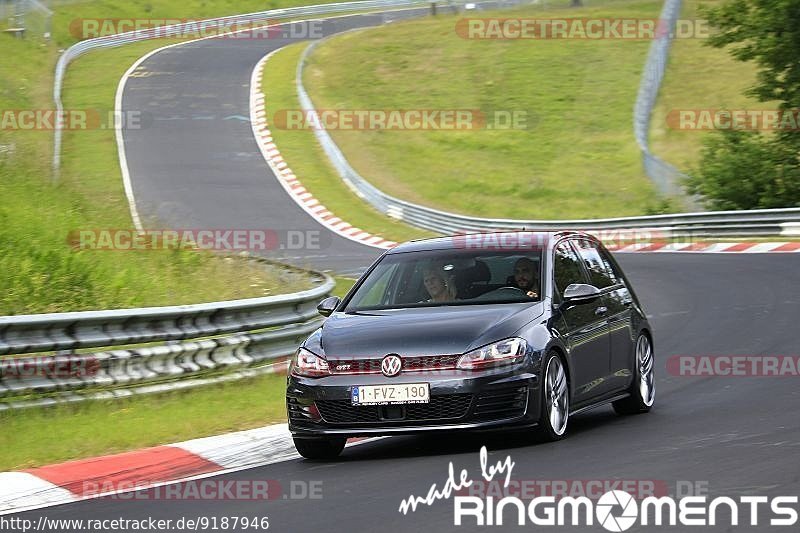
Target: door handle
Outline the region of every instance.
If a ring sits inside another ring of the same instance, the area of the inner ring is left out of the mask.
[[[604,316],[608,312],[608,308],[604,306],[601,306],[595,309],[595,315],[600,316]]]

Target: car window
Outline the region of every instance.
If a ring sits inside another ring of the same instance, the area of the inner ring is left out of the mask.
[[[624,277],[619,269],[611,259],[608,251],[602,248],[598,248],[599,253],[601,259],[607,270],[616,284],[625,284]]]
[[[364,292],[362,300],[362,305],[367,305],[371,306],[380,305],[383,301],[384,296],[388,294],[389,283],[392,277],[397,271],[399,265],[392,265],[391,267],[386,269],[378,275],[374,283],[368,290]]]
[[[386,255],[367,277],[347,302],[345,311],[353,311],[439,305],[455,305],[526,302],[537,301],[540,297],[541,251],[533,250],[529,253],[447,249],[438,251],[403,252]]]
[[[588,240],[580,239],[575,241],[579,253],[589,273],[591,284],[601,289],[609,287],[617,283],[616,277],[609,263],[601,257],[599,250],[596,244]]]
[[[560,296],[563,292],[570,284],[587,282],[578,257],[567,241],[563,241],[555,248],[554,257],[554,278],[556,289]]]

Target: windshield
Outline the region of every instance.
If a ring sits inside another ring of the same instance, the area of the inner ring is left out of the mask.
[[[529,251],[523,253],[441,250],[387,254],[372,271],[347,302],[345,312],[382,309],[431,306],[531,302],[540,300],[541,260],[541,251]]]

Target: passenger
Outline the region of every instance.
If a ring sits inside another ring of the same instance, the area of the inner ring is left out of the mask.
[[[514,286],[524,291],[529,298],[538,298],[539,287],[536,264],[534,261],[526,257],[523,257],[516,261],[514,267],[513,281]]]
[[[447,281],[440,270],[435,268],[427,268],[423,273],[423,281],[425,288],[431,297],[427,302],[449,302],[455,299],[455,287]]]

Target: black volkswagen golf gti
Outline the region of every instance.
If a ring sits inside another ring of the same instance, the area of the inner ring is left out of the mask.
[[[343,300],[333,296],[322,301],[317,308],[328,319],[299,348],[290,366],[286,395],[290,431],[300,455],[314,459],[334,458],[342,451],[347,437],[402,434],[436,431],[529,428],[548,440],[564,438],[570,414],[608,403],[621,415],[650,411],[655,397],[652,331],[631,285],[610,253],[591,235],[575,232],[545,233],[511,232],[464,235],[408,242],[386,252],[362,276]]]

